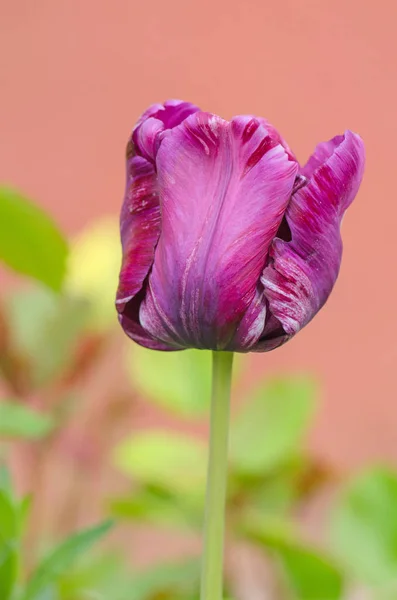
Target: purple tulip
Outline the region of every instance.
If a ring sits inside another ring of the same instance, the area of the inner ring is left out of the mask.
[[[149,108],[135,126],[127,150],[127,178],[125,198],[121,214],[121,234],[123,257],[117,301],[120,322],[127,335],[143,346],[160,350],[175,350],[193,347],[242,352],[272,350],[288,340],[313,318],[328,298],[338,275],[342,251],[340,228],[342,216],[358,191],[364,169],[364,148],[361,138],[350,131],[318,146],[305,166],[301,167],[283,139],[266,120],[252,116],[237,116],[229,122],[185,102],[172,100]]]

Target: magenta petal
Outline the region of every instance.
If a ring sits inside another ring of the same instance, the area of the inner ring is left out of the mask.
[[[222,349],[232,342],[236,328],[254,299],[269,247],[277,231],[289,200],[297,171],[297,163],[290,160],[283,147],[275,141],[259,120],[252,117],[237,117],[229,123],[216,116],[204,113],[195,113],[173,129],[165,132],[156,158],[162,217],[162,228],[146,295],[141,305],[140,320],[144,328],[157,339],[169,344]],[[253,309],[252,322],[259,323],[260,316]]]
[[[160,211],[156,176],[154,166],[142,157],[130,156],[127,159],[127,180],[125,197],[120,222],[123,257],[116,302],[120,323],[127,334],[137,342],[150,348],[167,349],[152,338],[140,325],[138,315],[140,301],[139,296],[143,289],[145,280],[153,263],[155,247],[160,233]]]
[[[160,209],[156,175],[154,166],[142,157],[135,156],[129,158],[127,165],[127,179],[125,197],[120,219],[121,237],[123,257],[117,294],[117,303],[119,308],[134,297],[141,290],[144,281],[153,263],[155,247],[160,233]]]
[[[329,141],[323,142],[317,145],[314,152],[310,157],[306,164],[300,171],[301,175],[302,175],[309,179],[317,169],[323,165],[332,155],[336,149],[344,140],[345,135],[338,135],[333,138]]]
[[[339,270],[342,251],[342,243],[340,235],[340,224],[344,212],[356,195],[362,178],[364,166],[364,148],[361,138],[348,130],[344,136],[339,136],[328,142],[319,145],[301,173],[309,178],[308,183],[293,195],[286,213],[286,219],[290,229],[291,242],[276,238],[271,247],[269,264],[265,269],[261,279],[272,315],[277,319],[289,337],[293,335],[309,322],[326,301],[336,280]],[[266,339],[271,340],[277,333],[263,335],[261,340],[266,347]]]
[[[260,283],[256,289],[255,294],[252,300],[239,323],[234,336],[228,345],[227,349],[231,351],[241,351],[248,352],[253,348],[263,333],[265,327],[267,312],[267,303],[264,294],[263,287]]]
[[[154,104],[145,111],[138,121],[133,131],[132,138],[135,147],[138,154],[150,160],[154,161],[161,139],[161,135],[163,131],[174,128],[184,121],[189,116],[200,110],[199,108],[192,104],[178,100],[170,100],[162,104]]]
[[[259,122],[263,125],[270,135],[275,141],[283,146],[288,155],[291,160],[297,160],[294,154],[287,143],[276,128],[268,121],[262,117],[258,118]]]
[[[182,349],[168,344],[162,343],[155,339],[143,329],[139,322],[138,312],[135,310],[134,301],[133,303],[128,304],[125,311],[119,314],[119,321],[123,329],[128,336],[137,343],[149,349],[165,351],[170,351]]]
[[[161,121],[164,125],[164,129],[172,129],[184,121],[190,115],[200,110],[198,107],[190,103],[176,99],[171,99],[161,104],[159,103],[151,105],[141,116],[138,120],[134,130],[135,130],[145,121],[149,118],[153,117]]]
[[[157,178],[154,161],[164,130],[178,125],[188,116],[199,109],[188,103],[174,100],[161,105],[153,105],[143,114],[135,128],[127,148],[127,179],[125,197],[121,215],[121,237],[123,252],[123,258],[116,301],[120,322],[126,333],[137,342],[150,348],[165,350],[174,349],[156,340],[144,330],[139,321],[139,306],[144,295],[145,281],[152,266],[155,249],[160,233],[161,222]]]
[[[138,154],[153,163],[161,140],[161,135],[164,130],[164,126],[163,122],[155,118],[149,118],[142,123],[133,133],[132,138],[134,146]]]

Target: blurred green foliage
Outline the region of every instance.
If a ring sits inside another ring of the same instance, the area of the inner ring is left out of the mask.
[[[315,387],[310,379],[299,377],[286,380],[276,379],[267,382],[246,398],[242,409],[233,420],[229,472],[228,523],[229,534],[242,542],[250,542],[263,549],[282,579],[286,598],[312,600],[322,598],[329,600],[341,598],[344,576],[336,561],[323,550],[318,550],[302,542],[298,526],[293,517],[293,511],[311,490],[305,487],[305,480],[311,476],[319,478],[312,483],[321,485],[323,474],[315,472],[315,467],[304,449],[304,438],[311,421],[314,403]],[[115,499],[111,505],[114,516],[151,523],[200,531],[203,511],[206,457],[206,450],[201,441],[191,437],[185,440],[176,434],[147,430],[118,445],[114,457],[116,466],[133,478],[133,488],[130,496]]]
[[[126,349],[126,360],[129,367],[127,371],[131,380],[132,385],[148,399],[177,414],[188,417],[197,417],[205,413],[209,405],[211,386],[211,353],[197,350],[158,353],[156,358],[155,371],[153,369],[153,352],[134,344],[129,344]]]
[[[369,584],[380,585],[386,585],[395,582],[397,593],[397,476],[393,470],[382,467],[367,470],[353,479],[344,490],[333,512],[331,532],[331,540],[336,552],[349,571],[359,579]]]
[[[0,436],[3,438],[14,438],[35,439],[44,437],[52,430],[54,423],[50,415],[38,412],[26,406],[21,405],[14,401],[3,399],[0,404]]]
[[[13,343],[18,353],[23,356],[30,365],[31,384],[39,388],[58,377],[70,367],[73,360],[73,352],[87,323],[89,315],[89,304],[83,299],[78,299],[63,295],[56,295],[43,287],[10,293],[4,300],[8,323],[13,332]]]
[[[72,250],[69,255],[66,275],[64,285],[67,296],[78,301],[85,300],[89,305],[87,324],[93,331],[106,331],[115,325],[115,311],[114,304],[115,292],[118,282],[118,275],[121,262],[121,247],[119,239],[119,231],[117,218],[111,217],[105,217],[94,223],[74,239]]]
[[[142,349],[128,341],[117,328],[113,302],[120,257],[116,220],[108,217],[84,231],[70,246],[48,216],[18,192],[0,189],[0,258],[6,266],[37,281],[2,293],[0,300],[0,374],[3,396],[0,400],[0,457],[11,466],[21,453],[16,480],[25,477],[29,496],[15,493],[8,468],[0,468],[0,600],[198,600],[200,558],[197,551],[174,557],[164,548],[165,562],[158,561],[143,569],[130,564],[128,554],[129,527],[151,527],[195,541],[200,534],[203,517],[207,446],[200,432],[207,412],[210,387],[210,353],[201,351],[158,353]],[[229,565],[230,552],[243,547],[259,555],[264,569],[271,572],[271,584],[260,597],[272,600],[350,600],[356,592],[365,594],[365,600],[391,600],[397,597],[397,475],[390,467],[370,468],[346,480],[329,465],[312,456],[305,443],[315,413],[318,390],[311,377],[283,376],[245,386],[231,424],[227,521],[228,548],[224,583],[228,600],[246,600],[239,564]],[[80,485],[88,478],[110,480],[120,472],[123,483],[114,494],[111,487],[99,499],[80,490],[77,479],[71,482],[70,497],[57,496],[66,506],[54,506],[39,513],[44,491],[64,484],[71,472],[63,469],[73,455],[76,472],[81,467]],[[119,389],[108,391],[102,407],[91,408],[84,385],[90,372],[94,380],[102,373],[105,349],[116,359],[128,388],[128,402],[123,404],[123,392]],[[143,401],[162,410],[176,426],[135,428],[128,407]],[[326,498],[327,518],[317,526],[318,536],[309,535],[300,515],[320,493]],[[76,493],[84,510],[84,522],[91,522],[94,506],[104,514],[102,524],[80,530],[80,514],[73,514]],[[41,531],[52,515],[60,530]],[[45,479],[48,459],[55,459],[55,470]],[[87,415],[79,438],[75,433],[85,411]],[[110,518],[116,522],[115,535],[107,536],[111,526]],[[241,361],[235,380],[244,374]],[[120,440],[120,422],[124,427]]]
[[[63,574],[68,573],[71,567],[80,555],[82,555],[109,530],[112,523],[108,522],[75,534],[71,536],[56,547],[46,556],[29,577],[23,590],[19,596],[20,600],[38,600],[43,596],[52,597],[56,598],[60,596],[57,592],[58,583]]]
[[[1,598],[8,600],[11,596],[17,576],[18,571],[19,553],[19,523],[20,507],[14,502],[10,492],[8,479],[7,475],[3,474],[2,479],[7,483],[0,488],[0,586]]]
[[[41,209],[25,197],[12,188],[0,187],[0,259],[11,268],[18,272],[32,277],[44,283],[56,291],[60,291],[66,270],[67,242],[50,217]]]
[[[314,407],[315,395],[316,391],[312,379],[302,378],[276,379],[259,388],[253,397],[249,397],[238,418],[233,424],[231,435],[231,460],[239,472],[254,476],[258,474],[262,475],[275,469],[293,457],[300,446],[309,426]]]
[[[111,523],[107,522],[87,530],[81,531],[71,536],[49,552],[35,567],[32,572],[25,580],[21,581],[20,574],[23,569],[21,562],[21,543],[26,514],[26,502],[16,500],[7,472],[3,466],[2,481],[7,483],[0,488],[0,591],[2,600],[40,600],[44,598],[60,599],[59,590],[60,582],[63,575],[68,572],[75,561],[109,530]]]

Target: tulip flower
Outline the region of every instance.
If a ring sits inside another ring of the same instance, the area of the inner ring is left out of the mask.
[[[364,148],[360,137],[350,131],[318,145],[306,164],[301,166],[281,135],[265,119],[253,116],[238,116],[228,121],[186,102],[170,101],[150,107],[139,120],[132,133],[127,149],[127,177],[125,197],[121,213],[121,234],[123,257],[116,303],[121,324],[127,335],[141,345],[158,350],[213,349],[213,378],[210,444],[200,600],[222,600],[222,574],[230,389],[233,352],[269,351],[286,342],[311,320],[325,303],[338,276],[342,252],[340,229],[342,217],[358,191],[364,169]]]
[[[127,177],[125,197],[121,215],[121,233],[123,257],[117,301],[120,322],[127,335],[145,347],[161,350],[196,348],[242,352],[271,350],[286,342],[311,320],[327,300],[338,275],[342,251],[340,224],[345,211],[355,197],[362,178],[364,163],[364,150],[361,138],[350,131],[318,146],[302,168],[281,135],[265,119],[252,116],[236,116],[230,122],[179,100],[151,106],[142,116],[134,128],[127,150]]]

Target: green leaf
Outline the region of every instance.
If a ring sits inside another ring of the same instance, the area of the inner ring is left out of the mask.
[[[176,600],[194,597],[194,592],[199,588],[199,562],[196,560],[190,560],[179,563],[172,563],[157,565],[148,569],[141,573],[134,575],[128,600],[155,600],[158,598],[164,598],[164,600]]]
[[[373,468],[354,478],[344,491],[336,507],[331,521],[330,534],[333,547],[339,557],[356,578],[365,583],[379,585],[396,581],[397,577],[397,474],[386,468]]]
[[[48,588],[41,594],[37,600],[60,600],[60,596],[58,591],[55,586],[53,586]]]
[[[58,292],[61,288],[66,269],[67,244],[64,238],[52,220],[43,210],[14,190],[2,187],[0,191],[0,260],[19,273],[30,276],[40,281]]]
[[[20,530],[23,530],[24,526],[25,526],[30,515],[31,510],[32,502],[33,499],[31,495],[26,495],[20,500],[19,507],[19,516]]]
[[[280,469],[274,472],[274,475],[263,478],[261,482],[257,482],[256,486],[251,490],[241,481],[238,492],[240,496],[247,499],[246,502],[250,510],[255,510],[259,513],[262,513],[270,516],[275,515],[285,514],[292,509],[297,494],[296,489],[296,480],[291,473],[285,472]]]
[[[8,325],[11,333],[13,342],[20,353],[24,353],[30,358],[34,358],[40,354],[40,340],[43,335],[43,330],[49,327],[49,323],[55,318],[58,312],[58,296],[48,289],[40,286],[29,289],[13,291],[5,297],[4,303]]]
[[[116,448],[114,456],[115,463],[119,469],[141,483],[156,485],[164,488],[187,493],[193,492],[198,489],[202,492],[205,482],[207,451],[206,446],[200,441],[183,435],[165,431],[150,430],[150,431],[136,433],[132,438],[124,441]]]
[[[9,600],[16,580],[18,568],[18,531],[19,527],[17,511],[11,498],[6,491],[0,489],[0,596],[1,600]]]
[[[132,495],[112,499],[110,503],[110,510],[112,515],[118,518],[154,525],[177,528],[201,528],[202,523],[204,494],[202,492],[195,495],[178,494],[166,489],[156,488],[152,486],[145,486],[133,490]],[[165,487],[168,484],[164,482]]]
[[[211,352],[202,350],[189,350],[174,352],[157,352],[143,348],[137,345],[130,344],[127,349],[127,372],[130,374],[133,386],[144,396],[161,406],[185,416],[196,416],[202,414],[208,409],[211,389]]]
[[[71,363],[78,340],[87,322],[89,306],[80,300],[57,295],[48,290],[41,287],[21,292],[15,292],[6,299],[6,310],[15,345],[20,353],[27,357],[32,368],[35,385],[42,385],[63,372]]]
[[[127,584],[130,594],[131,586],[130,578],[125,571],[121,557],[116,555],[97,555],[93,553],[82,558],[77,565],[70,569],[61,576],[58,581],[59,597],[63,600],[88,600],[93,599],[103,600],[107,599],[116,600],[127,600],[129,596],[123,593],[127,590]]]
[[[278,517],[284,515],[288,515],[302,494],[302,483],[306,480],[310,482],[311,473],[310,469],[311,465],[304,457],[296,455],[292,457],[277,468],[266,473],[248,474],[232,469],[229,476],[228,487],[228,493],[231,511],[236,513],[237,518],[242,517],[246,513]]]
[[[274,469],[287,460],[300,449],[303,437],[306,432],[313,413],[315,389],[312,381],[306,378],[299,377],[286,379],[275,379],[269,382],[255,394],[253,400],[249,401],[232,424],[230,452],[231,465],[239,471],[251,474],[258,474]]]
[[[115,291],[118,284],[118,278],[121,262],[121,249],[118,216],[108,216],[89,224],[71,243],[65,287],[66,292],[76,298],[80,298],[88,301],[90,308],[88,326],[96,331],[105,331],[116,324],[114,304]]]
[[[13,489],[11,475],[8,468],[4,465],[0,464],[0,491],[2,491],[7,494],[8,498],[13,498]]]
[[[281,564],[286,576],[287,581],[297,600],[339,600],[342,596],[344,585],[343,577],[341,572],[337,566],[327,557],[311,549],[300,547],[285,547],[277,551]]]
[[[300,541],[293,525],[285,520],[262,518],[261,520],[249,519],[239,527],[240,531],[246,538],[265,549],[266,553],[275,557],[281,566],[289,586],[295,600],[340,600],[343,591],[344,583],[342,572],[332,559],[315,549],[304,546]]]
[[[299,538],[294,524],[289,521],[285,518],[281,518],[277,516],[262,516],[259,518],[253,514],[244,517],[236,526],[238,533],[244,538],[264,548],[273,550],[297,545]]]
[[[0,437],[7,437],[29,439],[39,439],[46,436],[52,429],[54,425],[53,421],[50,416],[37,412],[26,406],[17,403],[17,401],[0,401]]]
[[[16,549],[11,545],[6,545],[0,541],[0,596],[2,600],[8,600],[12,594],[18,570],[18,557]]]
[[[18,512],[14,504],[12,499],[7,492],[0,490],[0,540],[15,540],[18,533]]]
[[[62,543],[45,558],[31,577],[28,582],[24,593],[21,600],[37,600],[58,578],[69,570],[76,560],[85,554],[91,547],[96,542],[110,530],[112,522],[107,522],[75,534]]]

